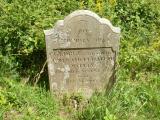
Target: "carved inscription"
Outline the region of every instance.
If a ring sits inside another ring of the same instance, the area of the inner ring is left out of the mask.
[[[83,43],[90,42],[89,39],[82,38],[84,39],[78,38],[71,38],[73,39],[69,38],[67,39],[60,39],[63,41],[70,42],[70,41],[79,43]],[[97,38],[95,41],[100,44],[101,43],[105,40],[102,38]]]
[[[100,80],[103,80],[106,76],[106,78],[111,76],[109,74],[114,67],[115,58],[115,54],[112,50],[111,48],[85,48],[81,49],[69,49],[53,50],[50,56],[54,65],[55,71],[54,69],[55,75],[55,79],[64,74],[65,73],[64,71],[66,70],[65,67],[68,66],[67,72],[69,77],[66,79],[64,80],[67,82],[61,82],[59,86],[61,86],[59,89],[61,88],[61,90],[67,90],[67,88],[74,88],[76,89],[90,87],[92,84],[92,88],[98,89],[102,85],[103,87],[103,82],[100,82]]]

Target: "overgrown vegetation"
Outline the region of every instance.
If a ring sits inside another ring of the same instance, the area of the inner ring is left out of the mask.
[[[11,80],[7,78],[3,78],[2,80],[1,78],[0,93],[0,107],[1,105],[0,112],[0,118],[6,120],[31,120],[29,119],[38,120],[51,120],[49,119],[56,120],[60,120],[60,117],[58,117],[58,107],[56,102],[52,96],[47,92],[41,88],[35,88],[21,84],[17,82],[13,79],[14,80]],[[5,81],[6,82],[3,82],[1,81]]]
[[[117,82],[113,87],[109,93],[99,93],[94,95],[89,102],[83,109],[79,109],[74,115],[70,113],[73,119],[86,120],[159,120],[160,118],[160,30],[160,1],[142,0],[83,0],[35,0],[0,0],[0,71],[0,116],[9,119],[53,119],[58,120],[58,104],[45,88],[32,87],[28,85],[21,84],[22,78],[30,79],[31,83],[34,79],[34,77],[41,69],[46,59],[45,52],[45,47],[43,29],[51,28],[58,19],[62,19],[71,12],[78,9],[89,9],[106,18],[113,22],[113,26],[118,26],[122,29],[121,33],[120,50],[118,60]],[[41,77],[41,81],[48,80],[47,75],[47,68]]]

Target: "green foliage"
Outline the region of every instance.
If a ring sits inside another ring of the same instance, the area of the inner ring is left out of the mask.
[[[4,56],[0,53],[0,72],[1,70],[0,75],[0,80],[2,76],[3,77],[8,77],[13,76],[11,77],[16,78],[18,75],[15,69],[15,68],[17,65],[17,63],[13,63],[14,59],[14,57]]]
[[[6,78],[2,78],[0,81],[1,85],[0,83],[0,114],[1,118],[6,119],[23,119],[28,120],[32,119],[41,120],[60,120],[59,116],[58,118],[57,115],[57,105],[55,100],[51,94],[49,93],[43,90],[44,89],[30,87]]]
[[[107,95],[105,94],[99,94],[92,97],[88,106],[84,110],[79,112],[78,115],[78,119],[81,120],[106,120],[113,119],[113,120],[117,119],[117,120],[121,119],[126,120],[130,119],[139,120],[148,120],[153,119],[157,120],[160,119],[159,113],[160,113],[159,108],[160,110],[160,100],[159,102],[160,96],[160,91],[159,87],[160,83],[160,79],[159,74],[143,73],[138,73],[141,74],[141,75],[139,79],[141,81],[132,81],[124,79],[125,77],[128,78],[127,74],[124,74],[124,70],[123,69],[123,73],[121,69],[121,73],[119,73],[119,81],[115,84],[113,89]]]
[[[72,10],[72,12],[75,8],[76,10],[77,2],[73,1],[64,1],[60,0],[56,1],[48,0],[43,1],[39,0],[20,0],[8,1],[2,0],[0,1],[1,9],[1,13],[0,22],[1,20],[0,27],[1,25],[0,30],[1,50],[3,54],[11,53],[12,54],[28,54],[33,52],[33,50],[40,49],[44,49],[45,46],[44,41],[44,37],[43,30],[48,27],[52,27],[55,21],[56,21],[61,18]]]
[[[116,120],[116,117],[114,115],[110,114],[109,110],[106,108],[106,114],[104,118],[106,120]]]
[[[20,71],[21,75],[33,77],[37,72],[39,72],[46,58],[45,51],[45,43],[43,31],[45,29],[53,27],[53,25],[57,20],[62,19],[71,12],[78,9],[88,9],[95,12],[101,16],[111,20],[114,26],[119,26],[121,30],[120,50],[118,60],[117,82],[108,94],[99,93],[94,95],[84,109],[78,111],[75,119],[84,120],[129,120],[159,120],[160,118],[160,74],[160,30],[160,10],[159,1],[143,0],[72,0],[24,0],[0,0],[0,71],[0,119],[5,116],[16,119],[58,119],[57,114],[57,105],[50,95],[42,89],[29,87],[16,82],[14,81],[18,79],[15,69]],[[70,104],[71,99],[75,100],[81,103],[82,99],[80,96],[72,96],[70,97],[66,96],[63,101],[64,105]],[[48,74],[46,69],[44,74]],[[11,75],[13,80],[9,80]]]
[[[13,0],[15,1],[9,0],[0,0],[0,33],[0,51],[4,56],[8,55],[10,56],[14,56],[16,63],[17,61],[18,67],[18,71],[24,76],[29,76],[35,75],[36,72],[39,72],[46,58],[45,53],[45,43],[43,30],[49,28],[53,27],[54,23],[58,20],[63,18],[64,16],[65,15],[78,8],[78,2],[75,0],[70,1],[70,0],[65,1],[61,0],[55,0],[57,1],[49,0]]]

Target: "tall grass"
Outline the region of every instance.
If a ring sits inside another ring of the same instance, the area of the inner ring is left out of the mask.
[[[55,99],[54,96],[44,90],[43,89],[43,88],[33,87],[19,83],[12,79],[6,78],[4,78],[4,77],[0,79],[0,119],[15,120],[56,120],[60,120],[60,117],[58,117],[58,103]]]

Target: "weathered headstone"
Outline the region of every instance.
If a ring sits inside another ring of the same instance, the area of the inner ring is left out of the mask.
[[[79,10],[74,12],[69,15],[63,20],[59,20],[56,24],[54,28],[49,30],[44,30],[45,34],[47,55],[49,76],[50,86],[50,90],[53,92],[64,93],[74,93],[81,92],[86,97],[90,97],[94,91],[98,90],[99,91],[105,90],[109,84],[114,82],[115,67],[115,63],[117,55],[119,44],[120,32],[120,28],[114,27],[112,25],[107,19],[101,18],[93,12],[86,10]]]

